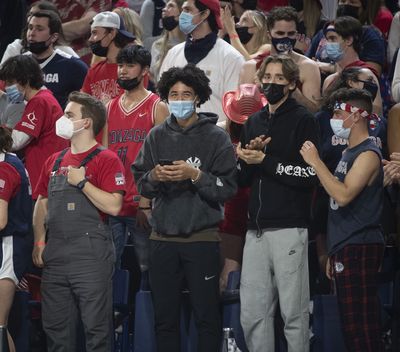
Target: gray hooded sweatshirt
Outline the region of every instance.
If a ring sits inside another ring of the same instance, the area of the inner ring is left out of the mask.
[[[172,115],[162,124],[153,128],[148,135],[132,167],[138,190],[141,195],[147,198],[153,199],[152,226],[158,234],[175,236],[179,235],[186,236],[194,232],[218,226],[223,216],[223,203],[236,194],[237,186],[236,175],[237,171],[234,150],[229,135],[221,128],[216,125],[217,115],[210,113],[198,113],[199,118],[195,123],[184,129],[177,124],[176,118]],[[150,171],[163,159],[168,159],[174,161],[183,160],[202,171],[200,179],[195,183],[190,180],[175,182],[161,182],[153,180],[150,176]]]

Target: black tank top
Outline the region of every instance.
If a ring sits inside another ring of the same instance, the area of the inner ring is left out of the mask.
[[[383,169],[380,167],[379,173],[371,185],[364,188],[358,196],[347,205],[340,208],[334,199],[330,197],[330,202],[328,222],[328,230],[327,243],[329,256],[333,254],[341,249],[345,246],[351,244],[383,243],[383,237],[380,223],[383,204]],[[336,168],[334,174],[342,183],[357,157],[362,153],[368,151],[373,151],[382,159],[381,153],[379,149],[372,140],[369,138],[356,146],[346,150]]]

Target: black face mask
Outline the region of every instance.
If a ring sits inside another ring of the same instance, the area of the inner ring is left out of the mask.
[[[103,47],[101,44],[101,40],[98,41],[90,44],[90,47],[94,55],[101,57],[107,57],[108,49],[108,47]]]
[[[350,5],[339,5],[337,9],[337,13],[336,16],[339,17],[348,16],[352,17],[356,19],[359,19],[359,7],[354,6]]]
[[[49,47],[51,45],[47,44],[47,41],[42,41],[40,42],[28,42],[27,44],[27,48],[30,52],[34,54],[39,55],[46,51]]]
[[[289,2],[289,6],[293,7],[297,12],[303,11],[303,0],[290,0]]]
[[[279,38],[271,37],[271,40],[272,44],[277,52],[278,53],[282,53],[291,52],[295,46],[296,42],[296,39],[287,37],[281,38]]]
[[[164,29],[168,31],[171,31],[177,27],[179,23],[180,22],[176,20],[174,16],[170,16],[166,17],[163,17],[162,20],[162,24]]]
[[[242,27],[236,27],[236,31],[242,44],[246,44],[250,41],[253,36],[253,34],[248,32],[248,27],[244,26]]]
[[[140,84],[141,80],[142,79],[138,79],[138,77],[134,77],[136,78],[126,80],[118,79],[117,78],[117,83],[121,88],[125,90],[130,91],[134,89]]]
[[[375,100],[378,90],[378,87],[375,82],[366,80],[358,80],[359,82],[363,82],[364,84],[363,89],[367,90],[371,95],[372,96],[372,100]]]
[[[287,86],[285,85],[273,83],[263,83],[263,90],[264,94],[267,99],[269,104],[275,104],[282,100],[285,95],[284,88]]]

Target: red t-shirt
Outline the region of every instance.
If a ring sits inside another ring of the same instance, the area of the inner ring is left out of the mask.
[[[90,161],[86,165],[86,177],[91,184],[100,189],[109,193],[121,191],[125,192],[125,183],[124,168],[118,157],[112,152],[108,150],[103,150]],[[35,193],[46,198],[48,197],[48,186],[51,172],[55,162],[60,153],[60,151],[50,156],[45,162],[41,171],[40,178],[35,190]],[[62,160],[57,174],[66,174],[68,166],[78,167],[83,160],[88,155],[100,145],[97,144],[86,152],[76,154],[72,154],[70,149],[67,151]]]
[[[118,67],[116,63],[109,63],[105,61],[101,61],[90,68],[86,76],[81,90],[86,93],[91,95],[100,100],[105,104],[106,104],[112,99],[122,94],[124,89],[121,89],[117,83],[117,69]]]
[[[108,107],[108,148],[118,155],[125,167],[126,185],[126,191],[122,208],[119,214],[121,216],[135,216],[140,198],[135,184],[133,175],[131,170],[131,166],[136,159],[138,153],[148,133],[154,125],[154,119],[156,106],[160,99],[157,94],[151,93],[130,110],[126,110],[122,104],[122,97],[115,98],[110,103]]]
[[[21,131],[27,134],[33,138],[23,150],[25,159],[25,166],[29,174],[32,189],[35,189],[38,181],[41,168],[46,159],[52,154],[65,148],[69,145],[69,141],[61,138],[56,135],[55,126],[56,120],[63,115],[63,111],[50,90],[46,89],[42,89],[32,98],[28,101],[21,119],[15,127],[15,130]],[[32,198],[37,199],[37,194],[33,192]]]
[[[5,200],[3,201],[9,202],[11,198],[13,198],[16,194],[19,189],[21,182],[21,177],[17,170],[13,166],[6,162],[0,160],[0,199]],[[0,155],[1,160],[4,160],[4,154]]]
[[[68,22],[74,20],[78,20],[84,16],[89,10],[96,11],[94,12],[99,13],[105,11],[111,11],[112,5],[112,0],[79,0],[81,1],[73,0],[52,0],[51,2],[55,4],[58,9],[60,13],[61,19],[63,23]],[[88,44],[87,40],[90,34],[90,30],[88,30],[87,34],[78,39],[73,40],[71,43],[73,48],[81,58],[86,64],[90,65],[92,53]]]

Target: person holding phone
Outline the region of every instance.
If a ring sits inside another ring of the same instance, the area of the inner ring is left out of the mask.
[[[150,252],[149,271],[155,315],[156,340],[159,352],[180,350],[179,322],[180,314],[180,302],[183,280],[187,281],[198,334],[198,352],[219,351],[221,328],[219,300],[219,279],[220,265],[218,225],[223,215],[223,203],[236,194],[236,162],[231,142],[227,132],[216,126],[218,115],[211,113],[196,113],[197,108],[210,98],[211,91],[206,73],[193,65],[188,65],[182,68],[174,67],[163,73],[158,85],[160,98],[168,102],[170,115],[164,123],[153,128],[148,135],[132,167],[139,194],[153,200],[152,223],[153,231],[150,237]]]

